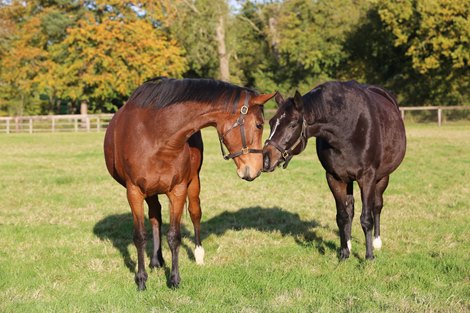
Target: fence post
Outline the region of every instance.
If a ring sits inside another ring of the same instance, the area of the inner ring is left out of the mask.
[[[401,115],[403,122],[405,119],[405,110],[403,109],[399,110],[401,111]]]
[[[56,118],[52,117],[52,131],[54,134],[55,130],[55,119]]]
[[[86,128],[87,132],[90,132],[90,117],[88,116],[86,116]]]
[[[97,132],[101,131],[100,130],[100,126],[101,128],[100,123],[100,118],[98,115],[97,120]]]
[[[78,132],[78,120],[76,117],[74,120],[74,128],[75,132]]]
[[[32,118],[29,118],[29,133],[32,134],[33,132],[33,125]]]
[[[10,121],[9,117],[6,121],[6,133],[9,134],[10,132]]]
[[[440,107],[438,110],[438,124],[439,128],[441,126],[442,118],[442,110]]]

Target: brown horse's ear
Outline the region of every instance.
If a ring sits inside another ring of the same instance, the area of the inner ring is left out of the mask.
[[[296,90],[293,100],[295,106],[298,111],[303,111],[303,100],[301,94]]]
[[[275,97],[275,99],[278,109],[285,101],[283,97],[280,92],[276,92]]]
[[[257,105],[262,105],[271,99],[276,95],[276,93],[272,93],[270,94],[261,94],[253,97],[252,104]]]

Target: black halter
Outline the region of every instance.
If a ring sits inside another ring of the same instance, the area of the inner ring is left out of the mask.
[[[244,104],[241,108],[239,117],[236,122],[232,126],[232,127],[225,132],[222,136],[219,136],[221,151],[224,159],[227,160],[235,158],[241,155],[244,155],[250,153],[261,153],[264,151],[260,149],[251,149],[247,147],[246,140],[244,124],[244,117],[248,112],[249,107],[248,106],[249,99],[250,97],[248,93],[246,93]],[[224,137],[232,130],[239,126],[240,130],[242,144],[242,148],[240,151],[233,153],[226,153],[224,147]]]
[[[293,156],[293,150],[300,144],[302,144],[302,149],[304,149],[306,145],[307,141],[306,132],[307,127],[307,123],[305,119],[303,119],[301,132],[299,137],[298,138],[290,148],[284,148],[282,147],[277,143],[271,140],[266,140],[265,145],[265,146],[270,145],[274,146],[281,154],[281,158],[284,160],[283,168],[286,168]]]

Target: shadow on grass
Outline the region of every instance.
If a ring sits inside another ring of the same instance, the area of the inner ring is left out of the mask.
[[[243,208],[235,212],[224,212],[208,220],[201,223],[201,239],[203,243],[206,238],[211,235],[222,236],[229,230],[242,231],[240,230],[251,229],[263,232],[280,232],[282,236],[289,236],[293,237],[297,244],[307,247],[315,247],[321,254],[325,254],[326,248],[335,251],[339,248],[333,241],[325,241],[322,237],[317,234],[317,229],[320,227],[318,222],[314,220],[310,221],[302,221],[298,214],[285,211],[278,207],[268,208],[257,207]],[[133,245],[133,219],[131,213],[126,213],[107,216],[95,225],[93,231],[96,236],[102,240],[109,240],[113,245],[121,254],[125,265],[131,272],[135,272],[136,264],[130,254],[129,245]],[[188,237],[193,236],[193,230],[190,231],[182,224],[181,231],[183,237]],[[194,255],[192,249],[182,242],[181,247],[185,249],[190,259],[194,260]],[[152,240],[147,241],[146,251],[148,256],[152,254]],[[162,234],[165,235],[168,229],[168,224],[162,224]],[[151,231],[148,220],[146,220],[146,227],[149,238],[150,239]],[[169,281],[170,269],[165,264],[165,273]],[[135,248],[132,253],[135,260],[136,258]]]

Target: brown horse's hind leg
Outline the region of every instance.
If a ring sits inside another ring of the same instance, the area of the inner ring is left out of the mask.
[[[152,226],[153,240],[153,251],[150,263],[150,268],[159,268],[164,265],[164,261],[162,256],[161,243],[161,227],[162,223],[161,210],[161,205],[158,199],[158,195],[154,195],[145,199],[148,205],[149,209],[148,213],[150,222]]]
[[[331,174],[327,173],[326,176],[329,187],[335,199],[337,211],[336,219],[339,230],[341,247],[340,250],[340,259],[344,260],[349,257],[351,248],[351,225],[354,214],[354,201],[352,191],[352,182],[348,184],[342,182],[334,178]]]
[[[144,222],[144,208],[143,204],[144,200],[144,196],[141,192],[139,188],[133,185],[127,185],[127,197],[132,211],[134,224],[134,243],[137,249],[138,259],[138,270],[135,276],[135,281],[138,286],[138,290],[145,290],[146,286],[145,284],[148,276],[145,270],[144,255],[145,248],[146,242],[146,234]]]
[[[178,287],[180,282],[179,265],[179,260],[178,258],[181,241],[180,222],[185,202],[187,195],[187,184],[181,184],[174,187],[167,195],[170,201],[170,224],[167,236],[169,246],[171,250],[172,254],[172,267],[170,280],[169,282],[172,287]]]
[[[194,252],[196,263],[200,265],[204,263],[204,250],[201,243],[200,234],[200,222],[202,214],[200,204],[200,200],[199,196],[200,190],[200,184],[199,177],[200,176],[196,175],[189,184],[188,188],[189,210],[191,219],[194,227],[195,241],[195,252]]]
[[[362,207],[362,211],[360,221],[365,235],[366,243],[366,259],[374,259],[374,256],[372,248],[372,240],[373,218],[372,213],[375,208],[374,202],[375,200],[375,191],[376,187],[375,174],[373,171],[369,171],[363,175],[358,181],[361,191]]]
[[[376,185],[374,207],[373,215],[374,219],[374,233],[373,248],[379,250],[382,246],[382,242],[380,236],[380,216],[383,205],[383,194],[388,185],[389,180],[389,176],[386,176],[379,180]]]

